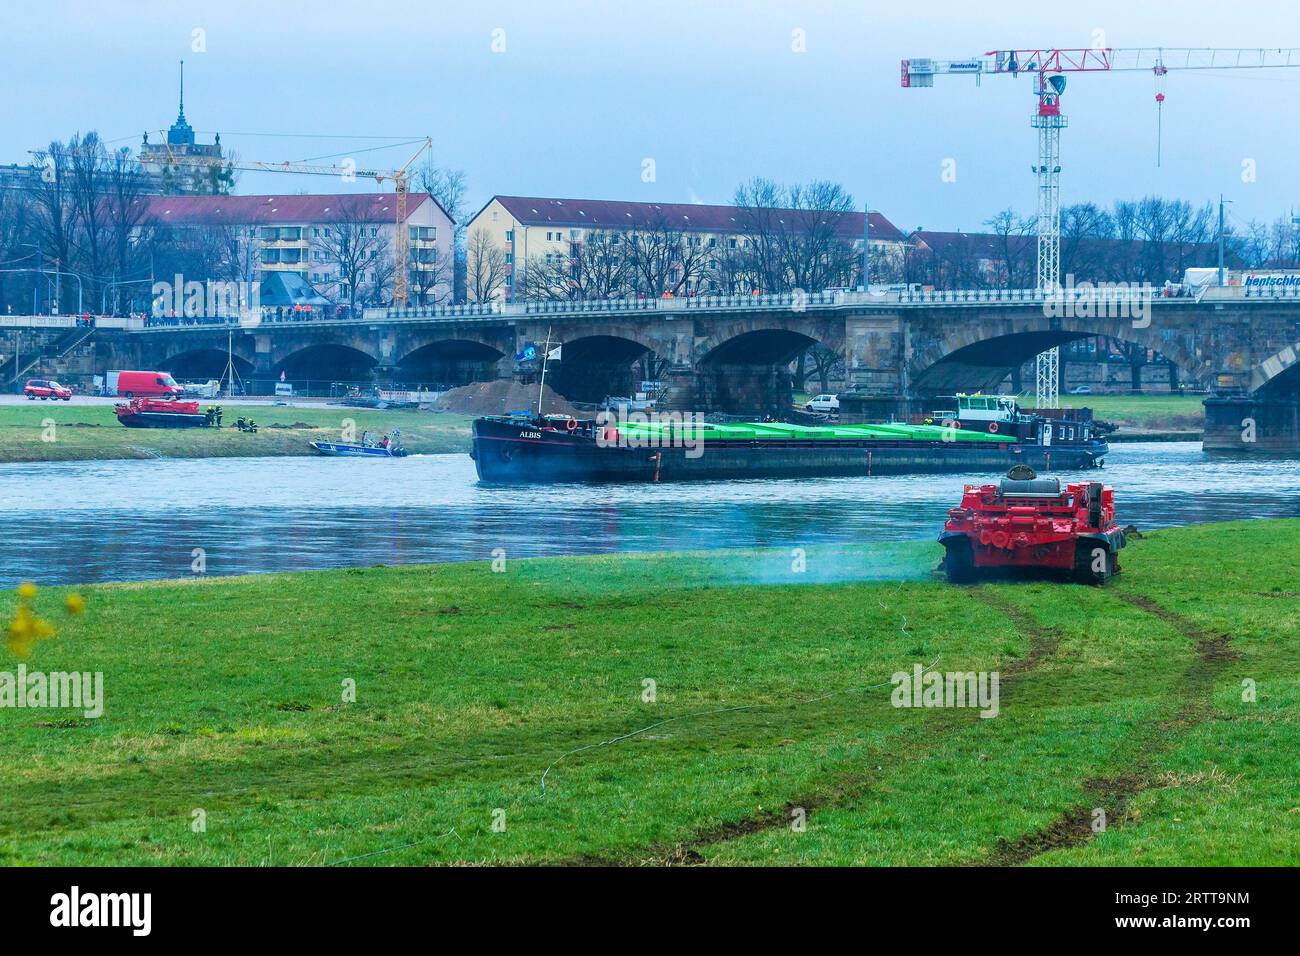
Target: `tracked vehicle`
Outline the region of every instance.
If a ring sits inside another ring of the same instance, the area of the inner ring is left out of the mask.
[[[950,511],[939,540],[946,550],[942,566],[951,583],[970,583],[986,572],[1002,569],[1036,569],[1070,575],[1082,583],[1103,585],[1119,571],[1118,552],[1126,545],[1124,530],[1116,523],[1113,489],[1098,482],[1070,483],[1063,490],[1057,478],[1040,478],[1028,467],[1016,466],[998,484],[966,485],[961,503]]]

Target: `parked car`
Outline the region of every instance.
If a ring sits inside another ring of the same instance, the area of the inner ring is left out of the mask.
[[[164,398],[175,398],[182,395],[183,389],[168,372],[150,371],[131,371],[123,370],[107,372],[107,393],[128,398],[141,397]]]
[[[40,380],[34,379],[29,381],[24,385],[23,394],[30,400],[59,400],[70,401],[72,394],[72,390],[53,380]]]
[[[838,412],[840,406],[837,396],[832,393],[823,393],[814,397],[804,405],[804,409],[809,412],[829,414],[834,412]]]
[[[1080,395],[1089,394],[1093,393],[1091,387],[1087,385],[1079,385],[1069,389],[1069,394]]]

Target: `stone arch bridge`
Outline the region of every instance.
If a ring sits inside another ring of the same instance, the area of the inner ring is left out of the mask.
[[[1073,303],[1047,303],[1033,291],[877,294],[851,293],[585,303],[537,303],[372,311],[355,321],[269,322],[256,325],[161,327],[112,333],[107,367],[159,367],[187,377],[218,375],[226,365],[227,343],[241,376],[254,379],[364,380],[460,384],[516,374],[515,356],[528,343],[563,343],[563,359],[548,370],[548,382],[574,401],[597,401],[608,394],[626,394],[645,373],[668,382],[669,404],[682,409],[756,413],[789,408],[789,362],[817,343],[843,356],[849,384],[878,396],[917,401],[956,390],[992,389],[1038,352],[1090,336],[1106,335],[1159,353],[1176,366],[1182,384],[1230,390],[1255,402],[1294,404],[1300,394],[1300,296],[1245,298],[1237,288],[1231,298],[1155,298],[1137,310],[1118,304],[1073,307]]]

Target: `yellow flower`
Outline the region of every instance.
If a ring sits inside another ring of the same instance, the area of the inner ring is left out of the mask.
[[[8,630],[11,639],[23,639],[32,633],[33,629],[33,623],[30,613],[24,608],[20,608],[9,625]]]
[[[23,599],[30,599],[34,598],[37,592],[37,587],[30,581],[20,583],[17,590],[18,596]]]
[[[66,610],[69,614],[78,615],[83,614],[85,610],[85,601],[78,593],[69,593],[66,598],[65,603]]]
[[[56,635],[55,628],[48,622],[33,615],[29,608],[24,605],[19,605],[12,620],[8,625],[6,643],[9,651],[19,658],[25,660],[30,654],[37,640],[53,639]]]

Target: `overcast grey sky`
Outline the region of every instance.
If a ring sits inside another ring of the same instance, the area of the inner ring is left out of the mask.
[[[90,128],[128,145],[175,119],[177,60],[187,60],[186,115],[205,141],[215,131],[244,159],[281,160],[347,153],[363,164],[401,165],[411,147],[361,154],[373,136],[433,136],[437,160],[468,172],[473,206],[495,193],[640,200],[727,202],[738,182],[756,174],[786,181],[836,179],[903,228],[975,228],[1002,207],[1032,213],[1035,135],[1028,122],[1034,103],[1030,78],[939,77],[933,89],[900,89],[899,60],[904,57],[964,58],[998,48],[1037,46],[1087,47],[1100,29],[1108,46],[1300,46],[1300,11],[1290,2],[954,2],[777,2],[773,0],[659,0],[655,2],[382,2],[166,2],[109,0],[20,3],[6,2],[0,52],[6,94],[0,100],[0,162],[26,162],[28,150]],[[1061,103],[1071,123],[1063,135],[1063,201],[1108,201],[1152,192],[1204,202],[1225,192],[1238,219],[1273,217],[1299,206],[1298,70],[1201,74],[1171,72],[1164,83],[1164,163],[1155,167],[1156,83],[1150,74],[1075,75]],[[240,192],[333,191],[330,179],[245,173]],[[940,179],[946,158],[956,159],[956,182]],[[1242,182],[1242,162],[1254,160],[1256,182]],[[645,158],[654,159],[656,181],[642,182]],[[192,51],[194,30],[202,29],[207,52]],[[803,31],[806,53],[793,50],[795,30]],[[327,134],[331,140],[257,134]]]

